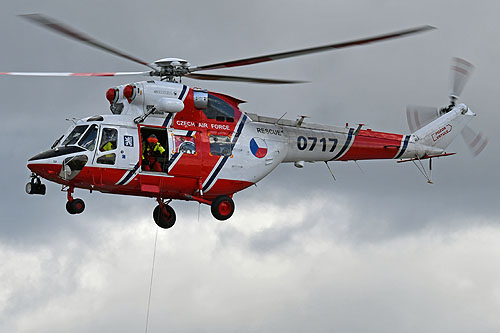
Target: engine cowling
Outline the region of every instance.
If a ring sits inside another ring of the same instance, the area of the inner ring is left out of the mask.
[[[163,116],[167,113],[176,113],[182,111],[184,108],[183,98],[186,94],[187,87],[181,84],[169,82],[155,81],[143,81],[124,85],[122,85],[110,88],[106,93],[106,97],[110,104],[110,109],[113,114],[117,114],[141,116],[153,108],[156,110],[149,116]]]

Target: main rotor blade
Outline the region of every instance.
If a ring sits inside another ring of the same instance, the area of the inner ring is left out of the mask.
[[[293,57],[314,53],[326,51],[334,49],[338,49],[367,44],[400,37],[433,29],[436,28],[428,25],[427,25],[410,29],[398,31],[390,33],[367,38],[332,44],[316,47],[292,51],[273,54],[249,58],[230,61],[202,66],[195,66],[190,68],[190,72],[205,70],[210,70],[223,68],[243,66],[276,60]]]
[[[43,15],[39,14],[25,14],[19,16],[39,25],[64,35],[75,40],[82,42],[118,56],[149,67],[155,70],[158,70],[150,64],[142,60],[122,52],[96,40],[91,37],[68,26],[64,24],[58,22],[53,19]]]
[[[450,96],[452,100],[457,99],[460,95],[474,68],[474,65],[467,61],[463,59],[454,57],[452,60],[451,71],[451,80],[452,80],[451,84],[452,90]]]
[[[85,73],[60,72],[0,72],[0,75],[20,76],[43,77],[101,77],[124,76],[134,76],[138,75],[145,76],[150,76],[150,72],[148,71],[146,72],[117,72]]]
[[[186,74],[186,77],[194,79],[205,80],[225,81],[242,82],[252,83],[271,84],[288,84],[307,83],[307,81],[298,81],[286,80],[263,78],[246,77],[236,76],[221,75],[205,74]]]

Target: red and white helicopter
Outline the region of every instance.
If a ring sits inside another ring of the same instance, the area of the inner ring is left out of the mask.
[[[458,59],[453,67],[456,77],[450,105],[442,109],[434,108],[412,107],[407,110],[409,124],[413,134],[406,135],[378,132],[369,129],[330,126],[303,122],[305,117],[295,120],[277,119],[244,112],[238,107],[243,101],[228,95],[190,87],[179,82],[182,77],[205,80],[219,80],[274,84],[300,83],[295,81],[230,76],[198,73],[202,71],[242,66],[371,43],[409,35],[433,29],[429,25],[377,36],[311,48],[201,66],[192,66],[184,59],[168,58],[149,63],[119,51],[67,26],[39,14],[21,15],[31,21],[69,37],[148,67],[146,72],[92,73],[49,73],[3,72],[2,75],[34,76],[113,76],[130,75],[149,76],[148,80],[112,87],[105,93],[110,105],[111,114],[87,117],[78,121],[47,150],[30,158],[27,166],[32,171],[31,180],[26,186],[27,193],[44,195],[47,190],[40,178],[61,184],[67,192],[66,210],[71,214],[83,213],[85,206],[83,200],[73,197],[74,189],[79,188],[107,193],[150,197],[159,202],[153,213],[154,221],[162,228],[171,228],[176,220],[176,214],[169,204],[171,200],[189,200],[210,205],[213,216],[220,221],[231,217],[235,208],[232,195],[258,182],[282,163],[293,163],[301,169],[305,162],[380,159],[397,159],[401,161],[418,161],[451,155],[444,150],[461,131],[478,154],[486,144],[486,139],[465,126],[475,114],[465,105],[455,103],[472,68],[468,62]],[[165,151],[155,153],[157,168],[146,168],[143,158],[146,142],[153,134]]]

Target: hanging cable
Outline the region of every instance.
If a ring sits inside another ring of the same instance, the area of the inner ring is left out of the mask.
[[[149,314],[150,310],[150,306],[152,290],[152,286],[154,273],[155,257],[156,256],[157,240],[159,226],[158,228],[157,226],[156,231],[154,245],[154,249],[152,263],[151,277],[150,281],[149,292],[148,302],[147,309],[147,316],[146,320],[145,333],[149,332],[148,331]]]
[[[199,203],[198,212],[198,225],[200,222],[200,217],[201,203]]]

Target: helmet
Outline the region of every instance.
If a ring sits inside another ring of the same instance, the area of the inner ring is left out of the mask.
[[[158,141],[158,140],[155,134],[151,134],[147,139],[148,142],[151,143],[157,143]]]
[[[114,129],[105,128],[103,132],[104,136],[106,141],[116,141],[117,137],[117,131]]]

